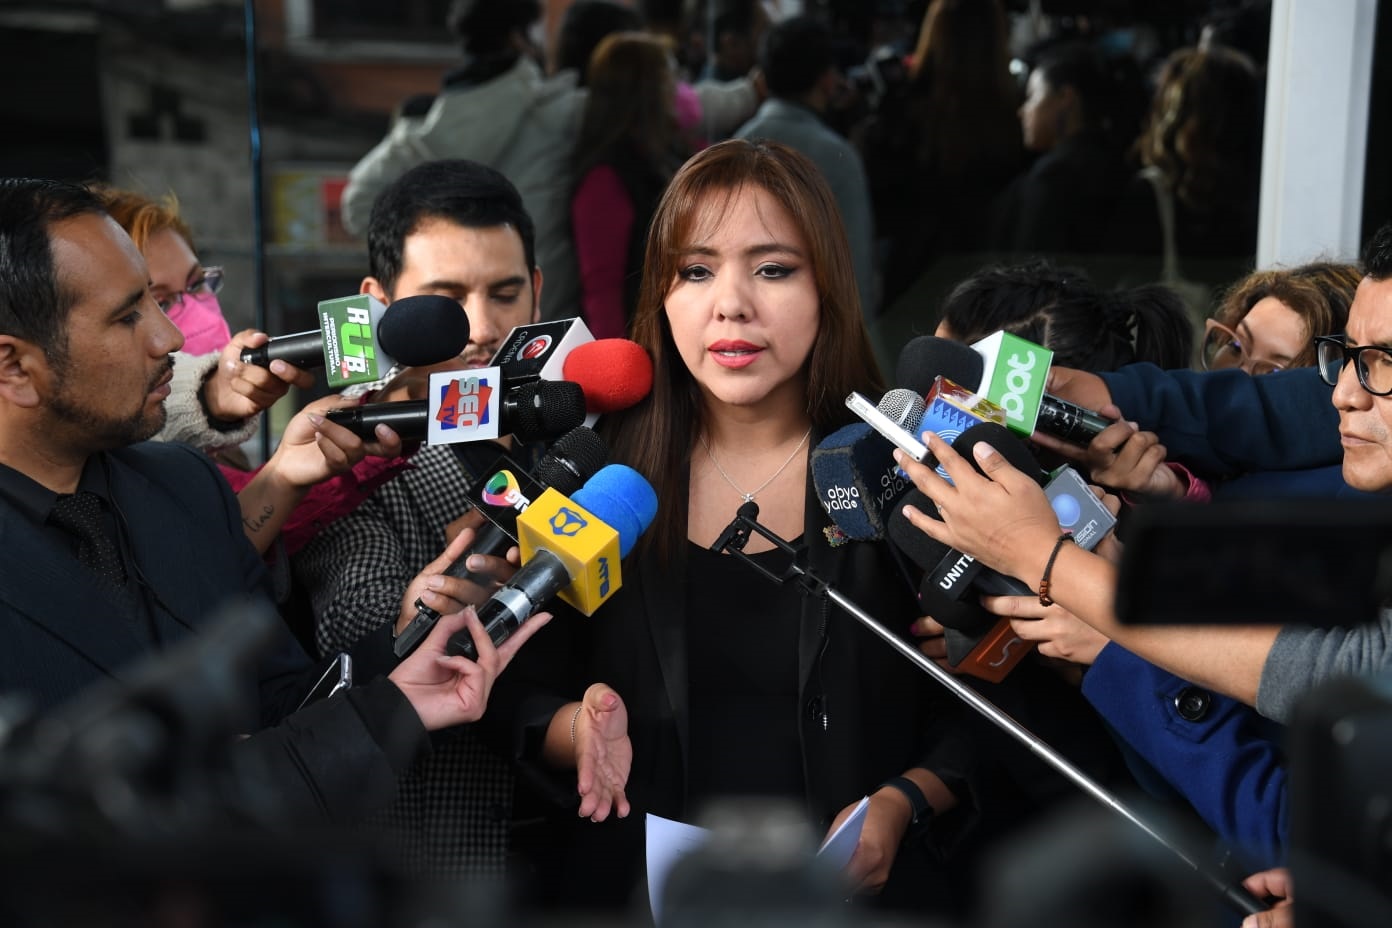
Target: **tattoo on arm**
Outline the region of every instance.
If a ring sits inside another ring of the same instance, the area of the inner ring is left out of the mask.
[[[242,521],[249,532],[253,533],[257,532],[262,528],[275,512],[275,506],[268,504],[262,508],[260,515],[249,517],[243,517]]]

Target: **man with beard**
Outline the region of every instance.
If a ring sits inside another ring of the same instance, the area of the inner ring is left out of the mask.
[[[49,181],[0,179],[0,541],[7,563],[0,575],[0,692],[44,711],[100,681],[126,679],[141,661],[202,632],[221,607],[267,602],[265,568],[243,533],[238,502],[209,459],[187,446],[145,441],[163,425],[173,361],[184,339],[152,298],[145,262],[132,242],[87,189]],[[354,817],[390,799],[396,777],[428,744],[425,732],[476,720],[481,715],[493,680],[516,650],[510,644],[494,653],[472,612],[446,616],[421,651],[382,679],[299,713],[294,711],[319,674],[283,625],[249,674],[233,677],[259,707],[261,726],[290,723],[237,744],[271,771],[287,815]],[[447,634],[467,626],[482,640],[479,663],[442,657]],[[317,434],[341,447],[356,440],[344,430],[321,419]],[[328,454],[315,439],[300,454]],[[443,564],[460,553],[447,549]]]

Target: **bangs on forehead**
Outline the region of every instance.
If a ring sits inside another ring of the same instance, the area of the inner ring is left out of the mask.
[[[673,234],[667,258],[674,261],[682,255],[707,248],[710,242],[720,231],[733,207],[748,200],[765,232],[772,236],[770,208],[776,216],[781,213],[797,240],[781,243],[804,253],[811,259],[810,244],[804,232],[803,217],[790,210],[777,191],[750,179],[731,185],[713,185],[690,192],[686,209],[679,212],[673,225]]]
[[[674,254],[681,254],[705,244],[718,232],[730,210],[732,204],[745,195],[749,185],[742,182],[734,185],[714,185],[691,191],[688,209],[679,210],[672,243]]]

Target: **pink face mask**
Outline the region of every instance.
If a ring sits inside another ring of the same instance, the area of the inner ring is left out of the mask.
[[[231,341],[230,327],[223,315],[216,295],[212,293],[194,295],[185,293],[179,302],[170,306],[167,314],[184,336],[185,342],[182,350],[188,354],[201,355],[219,351]]]

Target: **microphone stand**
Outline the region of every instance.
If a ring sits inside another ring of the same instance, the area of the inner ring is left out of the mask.
[[[1227,903],[1243,915],[1265,912],[1267,908],[1241,886],[1232,884],[1209,870],[1027,728],[902,639],[801,563],[803,552],[757,522],[759,506],[750,500],[741,505],[734,520],[723,530],[710,550],[732,555],[776,584],[794,580],[808,596],[825,596],[980,714],[1013,737],[1088,794],[1164,846],[1219,893]],[[743,550],[752,533],[756,533],[793,557],[790,566],[781,574],[776,574],[754,561]]]

